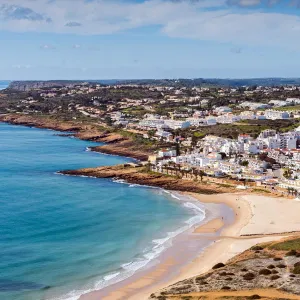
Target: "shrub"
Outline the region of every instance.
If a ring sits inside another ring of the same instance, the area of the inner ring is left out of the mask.
[[[294,267],[300,267],[300,262],[298,262],[294,264]]]
[[[276,268],[286,268],[286,265],[282,264],[280,264],[276,266],[278,267]]]
[[[261,269],[259,272],[260,275],[270,275],[272,272],[268,269]]]
[[[256,277],[255,276],[253,273],[249,272],[250,273],[245,273],[247,274],[243,275],[244,280],[252,280]]]
[[[213,269],[217,269],[221,268],[225,266],[226,265],[222,263],[218,263],[211,268]]]
[[[253,246],[251,249],[251,250],[255,251],[259,251],[264,249],[260,246]]]
[[[259,295],[255,294],[256,295],[249,296],[248,299],[261,299],[261,297]]]
[[[278,274],[279,272],[275,270],[272,270],[272,274]]]
[[[230,281],[234,280],[230,277],[229,277],[224,280],[228,281]]]
[[[300,266],[298,266],[294,268],[293,271],[294,274],[300,274]]]
[[[280,278],[280,276],[276,275],[272,275],[271,278],[271,280],[276,280]]]
[[[297,277],[293,274],[290,274],[291,279],[292,278],[293,278]]]
[[[271,264],[272,265],[270,265],[266,268],[270,269],[274,269],[275,267],[275,266]]]
[[[274,260],[275,261],[281,261],[283,259],[279,257],[275,257]]]
[[[241,269],[242,272],[246,272],[249,271],[245,268]]]
[[[228,286],[224,286],[220,289],[225,290],[229,290],[232,289]]]
[[[287,252],[286,255],[287,256],[296,256],[297,255],[297,251],[295,250],[291,250]]]

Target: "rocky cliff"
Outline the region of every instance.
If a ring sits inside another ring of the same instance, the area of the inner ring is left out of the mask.
[[[79,84],[83,84],[85,82],[83,81],[63,81],[65,80],[59,81],[60,80],[56,81],[15,81],[11,82],[8,88],[12,90],[24,91],[28,91],[32,89],[50,88],[53,87],[71,87]]]

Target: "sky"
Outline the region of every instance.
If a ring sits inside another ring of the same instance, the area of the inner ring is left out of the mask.
[[[300,77],[300,0],[0,0],[0,80],[93,79],[130,79],[153,78],[237,78],[270,77]]]

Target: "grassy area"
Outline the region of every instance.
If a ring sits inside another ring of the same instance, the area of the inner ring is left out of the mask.
[[[268,190],[257,188],[255,188],[251,191],[259,193],[272,193]]]
[[[280,251],[300,250],[300,238],[296,238],[298,239],[289,240],[284,242],[277,243],[270,246],[269,248],[272,249]]]
[[[296,105],[294,106],[288,106],[276,108],[276,110],[283,111],[300,111],[300,105]]]
[[[231,188],[235,186],[228,184],[218,183],[218,186],[226,188]]]

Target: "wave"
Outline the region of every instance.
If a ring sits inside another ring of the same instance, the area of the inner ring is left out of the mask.
[[[140,270],[147,266],[162,254],[167,249],[172,246],[174,238],[183,233],[189,230],[189,229],[203,221],[206,217],[206,213],[205,206],[196,200],[193,200],[191,197],[182,195],[178,193],[165,190],[158,188],[171,197],[176,200],[182,202],[182,206],[192,211],[194,216],[185,221],[183,226],[172,232],[167,232],[166,236],[158,239],[153,239],[150,246],[142,252],[138,258],[133,261],[122,264],[119,269],[105,275],[90,288],[83,291],[83,290],[72,291],[60,298],[55,298],[55,300],[78,300],[82,294],[83,294],[102,289],[122,281],[130,277]],[[113,181],[115,182],[128,184],[124,180],[115,178]],[[130,185],[133,187],[139,185]]]

